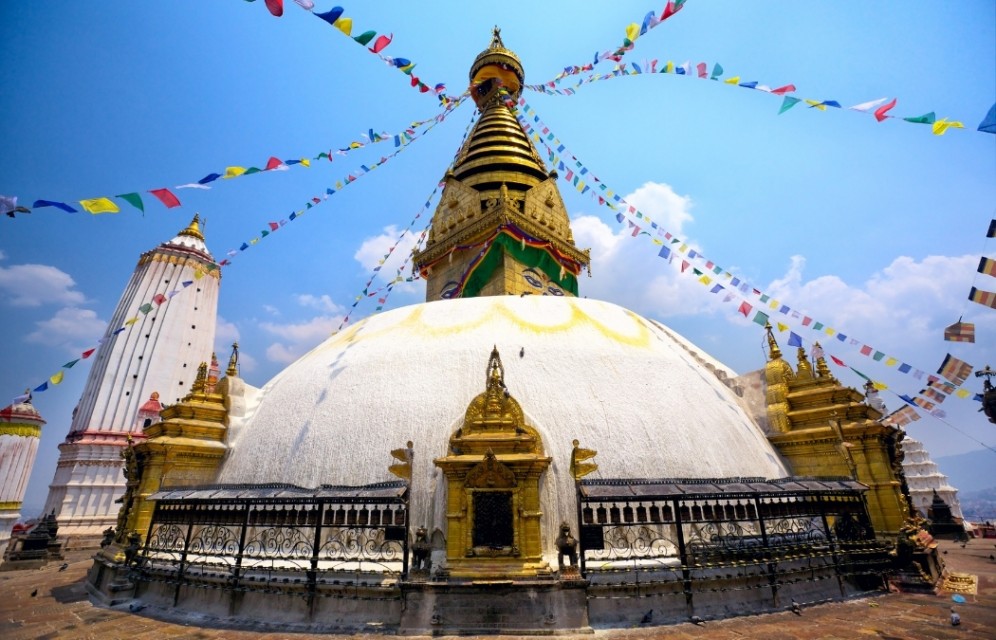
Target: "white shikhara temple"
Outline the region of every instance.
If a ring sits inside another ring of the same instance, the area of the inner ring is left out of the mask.
[[[115,524],[120,505],[116,503],[124,491],[121,452],[131,439],[143,440],[143,425],[147,418],[141,410],[148,402],[161,396],[168,404],[186,394],[201,361],[212,351],[216,325],[220,272],[206,246],[197,215],[189,225],[170,240],[143,254],[121,297],[97,353],[65,441],[59,445],[60,455],[43,512],[55,512],[62,534],[92,536]]]
[[[957,518],[963,518],[963,513],[957,495],[957,489],[950,485],[947,477],[930,458],[929,454],[921,442],[907,436],[903,441],[903,451],[905,455],[903,466],[911,497],[914,505],[925,517],[933,500],[934,492],[950,507],[952,515]]]
[[[30,401],[30,394],[25,394],[0,411],[0,554],[6,546],[13,527],[22,515],[20,512],[28,481],[36,456],[42,428],[45,422]]]

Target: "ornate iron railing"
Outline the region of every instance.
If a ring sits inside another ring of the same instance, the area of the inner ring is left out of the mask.
[[[299,585],[312,595],[319,583],[339,584],[371,575],[389,579],[402,576],[408,571],[408,494],[405,482],[390,482],[360,487],[330,487],[308,490],[290,485],[228,485],[165,490],[150,496],[156,505],[137,568],[141,579],[173,583],[178,586],[206,581],[221,588],[236,590],[265,589],[276,583]]]
[[[847,479],[788,478],[776,481],[758,478],[732,478],[728,479],[604,480],[581,480],[577,485],[581,573],[595,584],[672,584],[674,594],[684,594],[688,599],[709,580],[709,592],[728,588],[718,584],[723,578],[736,579],[728,589],[772,588],[791,582],[870,574],[879,576],[886,566],[882,549],[874,540],[863,495],[867,487]]]

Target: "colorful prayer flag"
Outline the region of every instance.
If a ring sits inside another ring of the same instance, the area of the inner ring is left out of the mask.
[[[968,299],[979,304],[995,309],[996,309],[996,293],[986,291],[975,288],[977,287],[972,287],[969,294]]]
[[[48,379],[54,385],[60,384],[63,380],[64,376],[64,372],[60,370],[60,371],[55,374]]]
[[[996,260],[985,257],[981,257],[977,271],[980,273],[992,276],[996,276]]]
[[[975,324],[963,322],[959,319],[959,321],[945,328],[944,333],[944,341],[975,343]]]
[[[112,201],[105,197],[100,197],[98,198],[89,199],[79,201],[84,210],[92,214],[109,213],[118,213],[120,210],[118,206]]]
[[[134,207],[138,209],[144,213],[144,205],[142,201],[139,193],[129,193],[125,194],[121,194],[114,197],[120,198],[126,201]]]
[[[745,301],[739,305],[738,312],[740,313],[745,317],[749,317],[750,312],[752,308],[750,304]]]
[[[802,342],[800,336],[794,332],[790,332],[790,335],[787,343],[789,346],[802,347]]]
[[[31,208],[50,207],[48,206],[55,207],[68,213],[75,213],[79,211],[66,203],[56,201],[40,200],[35,200]]]
[[[897,99],[894,98],[893,100],[875,110],[874,115],[877,121],[881,122],[890,116],[886,115],[888,111],[895,107],[897,103]]]
[[[942,376],[953,382],[958,386],[962,385],[967,377],[971,374],[973,366],[949,354],[947,354],[940,367],[937,372]]]
[[[768,315],[760,311],[758,311],[754,317],[753,322],[762,326],[764,326],[768,323],[768,319],[769,319]]]
[[[149,192],[162,202],[167,208],[174,208],[182,205],[176,196],[166,188],[150,190]]]
[[[95,351],[95,350],[96,349],[92,348],[85,351],[81,354],[81,359],[86,359],[90,357]]]

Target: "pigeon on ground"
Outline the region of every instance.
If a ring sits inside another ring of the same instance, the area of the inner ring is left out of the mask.
[[[953,606],[950,611],[951,611],[950,616],[950,622],[952,626],[959,626],[961,621],[960,616],[955,610]]]
[[[70,563],[66,562],[61,565],[58,570],[60,572],[64,571],[68,568],[69,564]]]
[[[36,597],[38,593],[38,589],[37,588],[33,590],[30,595],[32,597]]]
[[[797,615],[801,616],[802,612],[801,605],[793,599],[791,603],[790,610]]]
[[[697,625],[703,625],[705,621],[700,617],[698,616],[691,616],[690,618],[690,622]]]

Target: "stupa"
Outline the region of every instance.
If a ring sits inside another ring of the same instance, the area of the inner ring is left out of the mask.
[[[522,65],[497,31],[470,68],[471,92],[481,114],[449,171],[426,245],[414,259],[427,284],[426,302],[380,313],[330,337],[258,390],[238,378],[234,351],[226,377],[212,384],[203,364],[186,398],[166,410],[125,453],[126,492],[116,534],[96,560],[87,584],[95,599],[110,603],[136,598],[167,616],[213,616],[233,623],[278,624],[283,628],[439,634],[504,632],[547,634],[644,623],[649,608],[655,624],[784,608],[791,602],[837,598],[880,586],[889,544],[874,537],[863,484],[850,477],[793,477],[791,467],[744,407],[732,371],[663,325],[609,302],[579,298],[578,277],[589,264],[589,254],[576,246],[554,172],[547,170],[512,112],[525,78]]]

